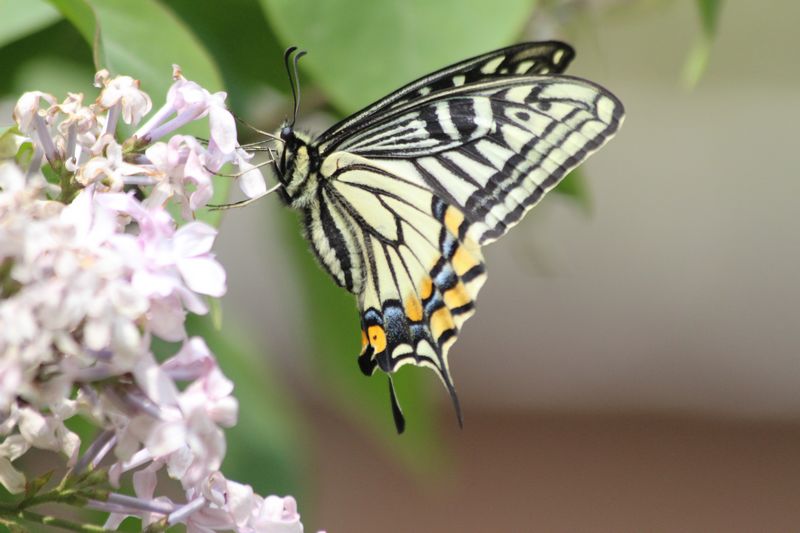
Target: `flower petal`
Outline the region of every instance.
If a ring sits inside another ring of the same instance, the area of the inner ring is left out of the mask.
[[[209,258],[193,258],[179,261],[177,266],[188,288],[198,293],[208,295],[214,297],[220,297],[226,293],[226,274],[224,269],[216,260]]]
[[[256,198],[266,194],[266,185],[262,172],[255,166],[246,161],[240,160],[238,166],[243,173],[239,178],[239,186],[243,193],[249,198]]]
[[[15,494],[23,492],[25,488],[26,480],[24,474],[15,469],[7,458],[3,457],[0,457],[0,482],[10,493]]]
[[[175,251],[178,256],[183,257],[194,257],[209,252],[217,234],[217,230],[209,225],[202,222],[192,222],[183,226],[177,230],[174,236]]]

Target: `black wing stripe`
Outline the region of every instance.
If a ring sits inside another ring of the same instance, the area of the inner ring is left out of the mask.
[[[465,60],[422,77],[408,84],[331,127],[316,139],[319,145],[336,144],[341,140],[366,127],[380,112],[390,108],[398,108],[421,97],[458,87],[458,76],[464,76],[462,84],[472,84],[490,79],[507,76],[511,73],[533,75],[562,73],[574,57],[574,49],[565,43],[554,41],[546,42],[522,43],[490,52]],[[530,61],[525,72],[517,72],[517,66]]]

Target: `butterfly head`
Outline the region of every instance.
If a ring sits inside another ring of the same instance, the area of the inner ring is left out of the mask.
[[[310,142],[310,138],[304,134],[295,131],[292,124],[288,123],[280,129],[280,137],[283,142],[283,149],[277,164],[278,179],[283,185],[281,195],[288,204],[295,208],[303,208],[313,202],[317,191],[317,184],[316,171],[319,166],[319,155],[317,150]]]

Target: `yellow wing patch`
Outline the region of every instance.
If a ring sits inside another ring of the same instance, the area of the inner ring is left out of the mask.
[[[415,294],[411,294],[406,298],[405,305],[405,309],[406,315],[410,321],[417,322],[423,319],[423,310],[421,302],[416,296]]]
[[[439,339],[444,332],[455,327],[452,315],[447,307],[441,307],[432,314],[430,320],[430,324],[431,332],[435,339]]]
[[[452,261],[453,268],[456,274],[460,277],[474,267],[480,264],[480,261],[478,260],[470,253],[464,245],[458,247],[453,256]]]
[[[429,276],[425,276],[422,280],[420,284],[420,296],[424,301],[430,298],[433,292],[433,284],[432,280]]]
[[[452,235],[458,236],[461,224],[464,220],[463,212],[451,206],[446,209],[444,219],[444,225]]]
[[[451,289],[446,291],[443,296],[445,304],[448,308],[453,309],[463,306],[473,301],[469,293],[463,283],[460,281]]]

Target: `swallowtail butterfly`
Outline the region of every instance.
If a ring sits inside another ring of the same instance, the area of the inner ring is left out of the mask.
[[[294,118],[279,131],[283,146],[276,165],[282,200],[301,213],[304,232],[318,261],[338,285],[355,294],[360,312],[362,348],[357,360],[363,373],[370,376],[377,368],[388,374],[394,419],[400,433],[405,426],[390,376],[406,363],[433,369],[448,390],[461,424],[461,414],[448,363],[448,353],[465,321],[475,312],[475,299],[486,278],[481,248],[502,236],[571,171],[613,136],[623,121],[624,107],[613,94],[593,82],[562,74],[575,55],[568,44],[553,41],[517,44],[456,63],[412,82],[329,128],[314,139],[294,130]],[[291,48],[285,56],[287,68],[294,53],[294,91],[297,81],[296,66],[300,53]]]

